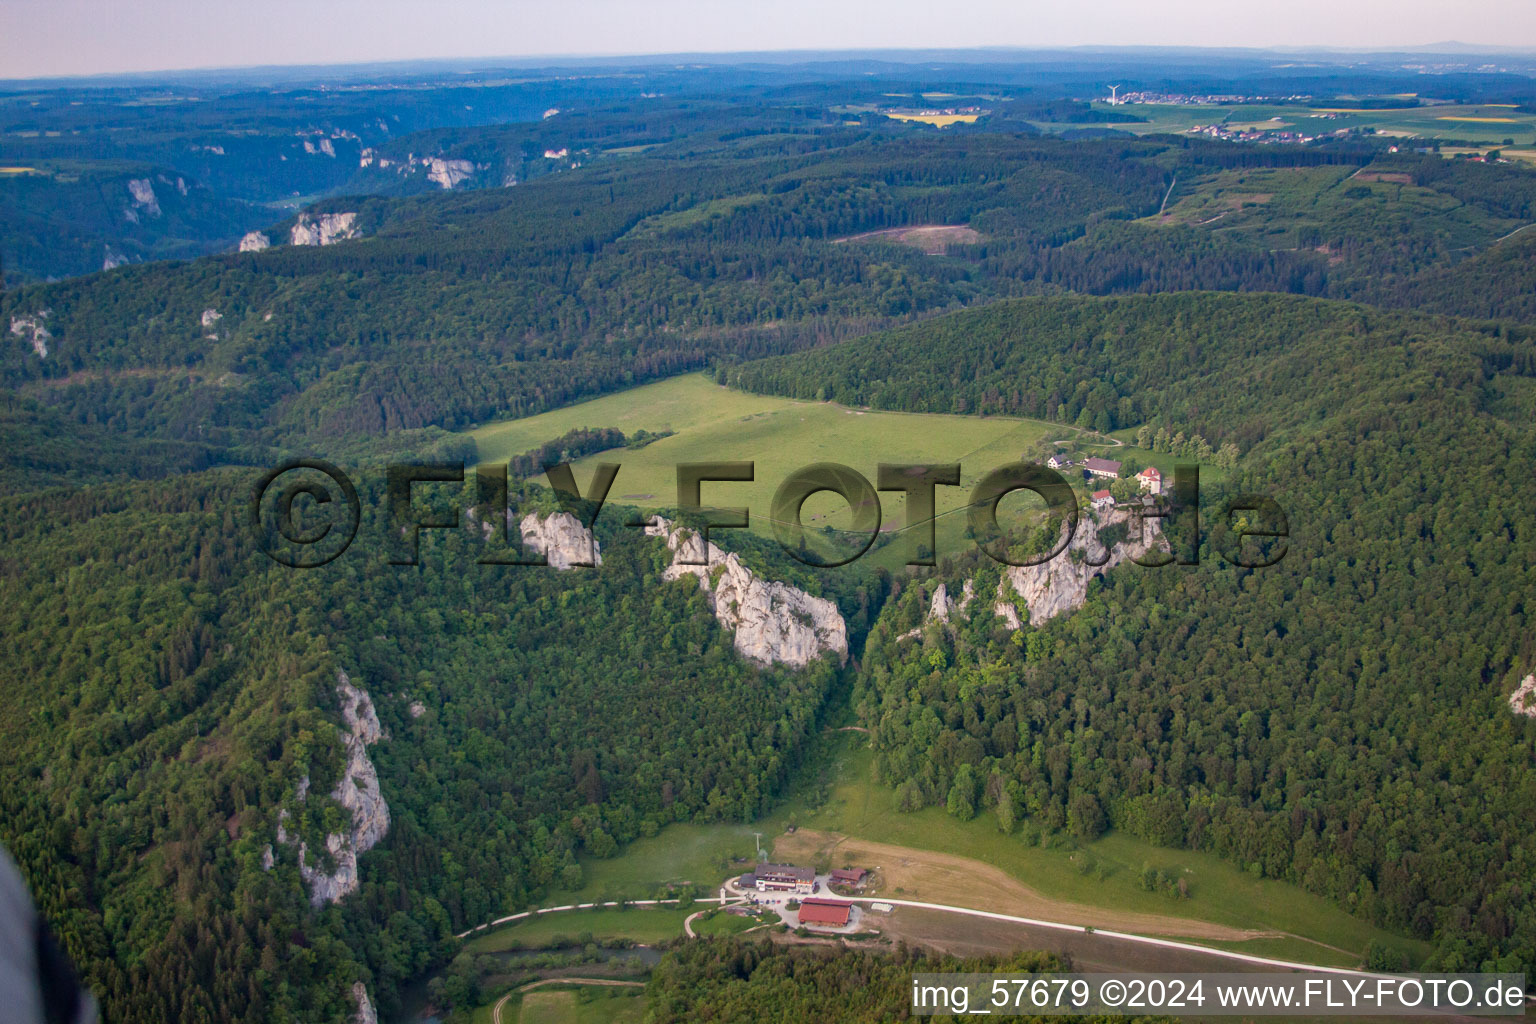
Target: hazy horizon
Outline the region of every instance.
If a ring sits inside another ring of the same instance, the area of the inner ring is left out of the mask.
[[[710,3],[705,0],[660,0],[645,5],[614,0],[496,4],[490,0],[451,0],[431,7],[397,0],[277,1],[246,9],[173,0],[136,0],[112,5],[95,0],[0,0],[0,16],[11,44],[0,78],[8,79],[443,60],[566,60],[808,52],[1167,47],[1209,49],[1384,51],[1452,47],[1451,52],[1536,52],[1536,6],[1513,0],[1486,0],[1453,8],[1433,0],[1404,0],[1384,19],[1378,5],[1354,0],[1295,0],[1282,21],[1217,0],[1178,0],[1157,6],[1134,0],[1100,0],[1091,22],[1057,6],[989,0],[960,0],[939,13],[912,0],[823,2],[787,0],[768,9]]]

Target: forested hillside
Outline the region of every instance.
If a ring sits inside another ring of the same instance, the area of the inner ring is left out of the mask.
[[[742,366],[729,379],[759,389],[803,394],[814,385],[839,400],[884,408],[1025,413],[1117,428],[1137,423],[1239,443],[1247,453],[1223,491],[1269,494],[1286,512],[1290,550],[1276,566],[1245,571],[1222,560],[1231,524],[1208,486],[1200,566],[1112,571],[1076,613],[1011,632],[985,601],[960,628],[901,639],[921,610],[921,594],[889,607],[869,639],[855,701],[877,740],[880,773],[912,807],[938,803],[963,816],[993,810],[1001,828],[1096,835],[1110,825],[1162,844],[1217,851],[1259,875],[1295,881],[1374,921],[1437,941],[1435,963],[1446,970],[1527,969],[1536,955],[1535,867],[1525,833],[1536,798],[1536,722],[1510,713],[1506,696],[1536,665],[1536,634],[1527,600],[1536,589],[1536,531],[1521,510],[1536,499],[1536,431],[1532,427],[1536,347],[1525,332],[1291,298],[1193,295],[1113,300],[1030,300],[1006,303],[802,355]],[[997,572],[951,567],[951,593],[962,575],[977,575],[979,594],[995,593]]]
[[[392,1009],[398,988],[444,952],[452,934],[559,887],[580,885],[576,854],[611,857],[623,843],[673,821],[745,821],[763,812],[790,775],[838,677],[831,662],[796,671],[757,668],[739,657],[696,586],[660,581],[671,553],[609,512],[599,526],[604,565],[593,571],[478,565],[485,548],[464,533],[422,542],[422,566],[409,570],[386,564],[380,523],[371,516],[350,555],[313,573],[281,568],[256,551],[242,521],[250,474],[217,470],[163,481],[46,492],[6,501],[3,532],[5,710],[0,717],[4,841],[32,880],[37,900],[115,1021],[331,1018],[351,1013],[350,982],[363,979],[382,1009]],[[310,910],[292,847],[277,840],[279,825],[317,851],[347,817],[330,797],[345,763],[335,687],[338,669],[372,696],[384,736],[368,747],[392,821],[383,843],[362,857],[361,889],[336,905]],[[845,606],[857,636],[882,596],[870,583],[797,575],[802,586],[826,585]],[[381,489],[366,487],[369,509],[385,507]],[[776,555],[764,547],[752,560],[771,566]]]

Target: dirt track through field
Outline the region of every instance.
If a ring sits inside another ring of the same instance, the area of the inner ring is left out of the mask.
[[[884,895],[1145,934],[1223,941],[1240,941],[1281,936],[1280,932],[1242,929],[1213,923],[1165,915],[1108,909],[1047,897],[998,868],[975,859],[852,838],[836,833],[804,829],[777,839],[774,856],[786,862],[808,864],[827,853],[837,865],[845,861],[877,870],[881,879],[880,893]]]

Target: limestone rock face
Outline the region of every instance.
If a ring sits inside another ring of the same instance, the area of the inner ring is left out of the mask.
[[[367,754],[367,746],[380,740],[383,736],[371,698],[364,690],[353,686],[345,672],[338,671],[337,691],[341,698],[341,713],[348,732],[346,739],[347,764],[341,780],[331,794],[351,815],[351,827],[345,832],[332,833],[326,837],[326,847],[334,867],[328,872],[309,864],[306,843],[299,843],[299,871],[309,889],[311,904],[318,906],[338,900],[357,889],[359,882],[357,856],[373,847],[388,832],[390,821],[389,810],[380,792],[375,768]],[[287,843],[287,832],[280,822],[277,839]]]
[[[734,645],[740,654],[763,666],[781,663],[800,669],[828,651],[835,653],[840,663],[846,663],[848,649],[846,625],[833,602],[813,596],[781,582],[761,580],[732,553],[728,554],[710,543],[705,553],[703,539],[688,528],[676,528],[661,516],[655,516],[646,528],[646,535],[663,539],[674,553],[674,561],[664,572],[664,579],[674,580],[691,575],[698,579],[721,626],[734,632]]]
[[[137,213],[141,212],[150,217],[157,217],[161,215],[161,210],[150,179],[131,179],[126,185],[133,204],[129,212],[135,215],[129,218],[137,222]]]
[[[359,980],[353,984],[351,991],[357,1007],[352,1019],[354,1024],[378,1024],[378,1017],[369,997],[365,984]]]
[[[52,311],[43,309],[31,316],[12,316],[10,323],[10,333],[29,342],[38,358],[46,358],[49,352],[48,344],[52,336],[43,323]]]
[[[600,566],[602,562],[600,546],[593,534],[572,514],[560,512],[541,519],[532,513],[524,517],[519,524],[524,547],[543,556],[552,567],[563,570],[579,566]]]
[[[474,174],[476,167],[471,161],[462,159],[447,159],[434,157],[423,160],[428,170],[428,180],[449,191]]]
[[[215,326],[218,320],[222,319],[222,314],[215,308],[208,308],[203,311],[201,315],[201,327],[208,328]]]
[[[1536,674],[1528,674],[1517,689],[1512,693],[1509,701],[1511,709],[1515,714],[1536,718]]]
[[[342,213],[301,214],[289,233],[292,245],[328,245],[336,242],[360,237],[360,233],[356,227],[356,212],[340,212]]]
[[[244,235],[239,242],[238,252],[252,252],[265,250],[270,247],[271,243],[267,235],[260,231],[251,231]]]
[[[1097,522],[1092,513],[1084,514],[1068,547],[1049,561],[1039,565],[1010,567],[999,584],[998,600],[994,610],[1014,631],[1022,627],[1023,623],[1009,594],[1009,588],[1025,602],[1030,623],[1037,626],[1058,615],[1080,607],[1085,600],[1090,581],[1132,558],[1141,556],[1156,547],[1168,550],[1157,519],[1142,520],[1143,536],[1137,537],[1137,516],[1127,510],[1108,510]],[[1097,530],[1119,523],[1128,523],[1130,536],[1107,553],[1097,539]]]

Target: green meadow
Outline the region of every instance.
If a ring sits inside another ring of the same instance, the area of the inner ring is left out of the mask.
[[[700,498],[705,506],[749,508],[751,529],[771,536],[771,509],[776,488],[795,471],[823,461],[849,465],[875,484],[879,463],[961,463],[961,486],[938,488],[936,550],[940,556],[967,548],[965,511],[970,490],[989,470],[1027,456],[1049,436],[1080,441],[1085,451],[1113,454],[1132,450],[1089,441],[1071,427],[1020,418],[886,412],[748,394],[718,385],[705,375],[691,373],[532,417],[482,426],[472,432],[482,461],[502,461],[579,427],[613,427],[628,432],[672,430],[673,434],[639,449],[618,449],[586,457],[575,464],[578,485],[587,486],[597,462],[618,462],[622,467],[609,494],[609,501],[660,511],[677,505],[676,468],[680,462],[754,461],[756,479],[749,483],[706,483]],[[806,527],[844,529],[852,524],[852,513],[838,496],[824,492],[809,499],[802,510]],[[882,530],[895,531],[905,526],[905,498],[899,491],[880,495]],[[1039,504],[1029,496],[1005,497],[999,513],[1004,525],[1017,525]],[[908,545],[896,543],[869,556],[895,566],[904,563]]]
[[[582,859],[586,882],[578,892],[554,894],[548,902],[651,896],[661,885],[691,882],[711,886],[749,866],[759,832],[765,853],[788,825],[838,832],[858,838],[973,858],[994,865],[1045,896],[1123,912],[1160,914],[1284,934],[1243,942],[1208,942],[1214,946],[1317,963],[1352,966],[1373,940],[1406,951],[1416,961],[1428,954],[1428,944],[1378,929],[1325,900],[1286,882],[1258,878],[1212,854],[1165,848],[1113,831],[1092,842],[1063,841],[1050,846],[1026,843],[1019,835],[1002,835],[988,813],[965,823],[934,807],[906,814],[897,810],[895,790],[873,780],[873,755],[860,732],[829,733],[819,753],[821,764],[767,817],[753,824],[676,824],[630,844],[619,856],[604,860]],[[1140,888],[1139,873],[1147,865],[1191,880],[1191,899],[1179,900]],[[551,915],[538,924],[568,935],[589,928],[575,920],[612,913],[611,926],[649,922],[634,910]],[[476,940],[477,946],[527,926],[522,925]]]

